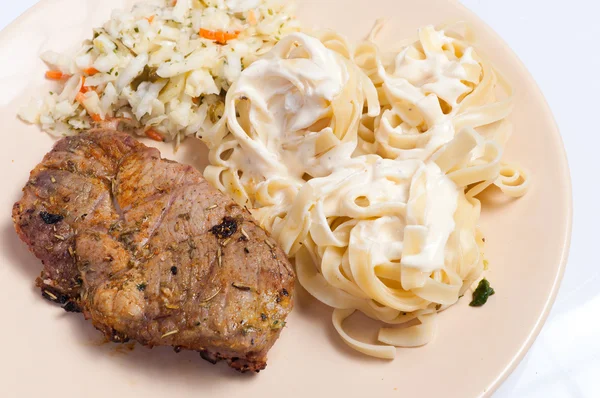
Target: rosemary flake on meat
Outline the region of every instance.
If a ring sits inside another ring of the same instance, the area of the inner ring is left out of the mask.
[[[175,329],[175,330],[170,331],[162,335],[161,338],[164,338],[179,333],[179,330]]]
[[[234,282],[231,285],[235,288],[239,290],[246,291],[251,291],[252,289],[251,287],[240,283]]]
[[[205,299],[200,301],[200,303],[205,303],[209,302],[213,299],[220,293],[222,289],[219,287],[216,292],[209,297]]]

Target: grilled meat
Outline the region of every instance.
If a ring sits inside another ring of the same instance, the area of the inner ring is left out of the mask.
[[[222,359],[239,371],[258,371],[266,367],[266,354],[278,337],[292,306],[294,274],[286,256],[267,233],[258,226],[249,213],[207,183],[198,171],[189,166],[162,159],[158,150],[147,147],[126,134],[109,130],[97,130],[60,140],[31,173],[22,198],[13,208],[13,220],[18,234],[45,266],[37,282],[45,297],[62,304],[67,311],[80,311],[112,341],[123,342],[131,338],[147,346],[171,345],[177,349],[198,350],[203,358],[212,362]]]

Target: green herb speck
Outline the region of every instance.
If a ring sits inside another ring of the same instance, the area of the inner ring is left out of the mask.
[[[275,320],[272,324],[271,329],[281,329],[286,326],[286,322],[284,321]]]
[[[479,307],[484,305],[487,301],[489,297],[495,294],[494,289],[490,285],[489,281],[485,278],[480,281],[476,289],[473,293],[473,299],[469,305],[475,307]]]

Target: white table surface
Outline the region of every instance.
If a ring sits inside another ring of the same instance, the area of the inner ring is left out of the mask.
[[[600,244],[592,233],[600,226],[599,193],[600,151],[600,125],[592,121],[594,117],[600,116],[600,24],[598,18],[600,7],[595,0],[461,0],[465,5],[474,11],[504,38],[526,65],[540,86],[550,105],[558,122],[567,151],[573,184],[574,218],[571,251],[565,275],[556,302],[540,335],[523,361],[496,393],[495,398],[521,397],[558,398],[600,398],[600,258],[595,250]],[[0,0],[0,29],[4,27],[38,0]]]

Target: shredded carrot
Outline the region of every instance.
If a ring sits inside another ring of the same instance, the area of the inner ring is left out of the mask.
[[[156,141],[163,142],[164,142],[164,138],[160,133],[153,129],[147,129],[145,133],[148,137]]]
[[[155,15],[151,15],[151,16],[146,18],[147,21],[151,24],[153,21],[155,17]]]
[[[177,0],[172,0],[171,5],[172,7],[173,5],[173,7],[177,5]]]
[[[53,80],[60,80],[65,79],[70,77],[71,76],[67,74],[63,74],[61,71],[57,70],[50,70],[45,73],[46,78]]]
[[[257,24],[257,20],[255,14],[253,10],[250,10],[247,18],[250,25],[255,25]]]
[[[84,92],[80,92],[75,96],[76,101],[80,103],[84,108],[85,110],[84,100],[86,99],[85,96]],[[86,110],[94,122],[99,122],[103,120],[101,116],[101,115],[94,113],[90,113],[86,108]]]
[[[235,39],[240,35],[240,31],[229,32],[221,31],[213,31],[204,29],[200,29],[199,34],[202,38],[207,38],[205,39],[213,40],[220,44],[225,44],[229,40]]]
[[[199,35],[204,38],[211,40],[215,40],[216,36],[214,35],[217,34],[213,31],[208,30],[200,28]]]
[[[89,87],[85,86],[85,77],[83,76],[81,76],[81,84],[80,93],[85,93],[92,90],[91,87]]]
[[[80,92],[78,94],[77,92],[76,98],[75,96],[76,101],[82,104],[84,103],[85,97],[84,93]]]
[[[91,67],[84,70],[85,74],[89,76],[92,76],[98,73],[99,71],[95,68],[93,67]]]
[[[82,79],[81,84],[80,92],[82,93],[86,93],[90,91],[96,91],[97,87],[98,86],[85,86],[85,82],[86,82],[85,76],[82,76],[81,79]]]
[[[82,93],[86,93],[90,91],[96,91],[97,87],[98,86],[85,86],[86,79],[85,76],[82,76],[80,92]]]

